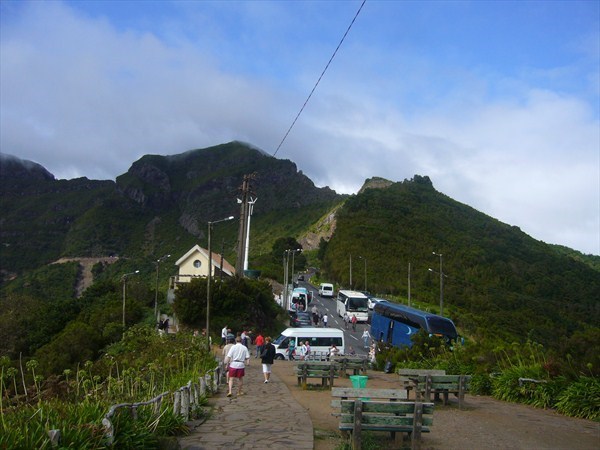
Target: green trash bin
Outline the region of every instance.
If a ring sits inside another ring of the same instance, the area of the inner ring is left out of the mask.
[[[366,388],[368,377],[369,376],[359,375],[353,375],[349,377],[352,383],[354,389],[355,388]]]
[[[354,388],[361,389],[366,388],[368,377],[369,376],[359,375],[353,375],[349,377],[352,383],[353,387]],[[370,398],[363,397],[365,398],[361,398],[361,400],[366,401],[370,400]]]

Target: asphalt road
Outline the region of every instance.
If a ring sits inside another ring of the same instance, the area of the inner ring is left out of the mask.
[[[359,323],[355,326],[357,331],[353,332],[350,324],[348,330],[344,330],[344,323],[343,319],[337,315],[336,308],[336,298],[321,298],[318,293],[318,289],[314,288],[309,282],[303,281],[298,282],[300,287],[304,287],[313,292],[313,300],[308,307],[308,311],[311,311],[313,305],[316,305],[320,313],[327,313],[328,319],[328,327],[337,328],[343,330],[345,337],[346,352],[347,354],[350,346],[352,346],[358,355],[368,355],[368,349],[364,349],[364,343],[361,337],[366,327],[370,333],[370,328],[369,324]]]

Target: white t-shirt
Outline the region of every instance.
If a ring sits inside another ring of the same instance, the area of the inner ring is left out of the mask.
[[[227,326],[226,328],[225,326],[222,330],[221,337],[223,338],[227,338],[228,332]]]
[[[244,345],[240,343],[236,343],[229,351],[227,355],[230,362],[229,367],[237,369],[245,368],[245,360],[249,359],[250,355],[248,349]]]

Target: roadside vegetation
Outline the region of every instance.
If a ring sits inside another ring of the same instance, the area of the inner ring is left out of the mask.
[[[97,449],[108,447],[101,420],[112,405],[147,401],[165,392],[172,392],[192,380],[196,380],[216,366],[215,358],[206,352],[206,340],[185,333],[161,337],[153,327],[138,325],[126,331],[122,339],[107,347],[99,359],[78,364],[75,369],[65,369],[62,373],[42,376],[36,359],[29,359],[21,371],[19,365],[15,368],[8,357],[1,358],[0,394],[0,448],[23,449],[52,447],[48,432],[52,430],[61,430],[60,448]],[[173,413],[172,396],[167,396],[157,412],[150,405],[137,408],[137,419],[133,419],[130,409],[119,409],[113,421],[115,429],[115,446],[119,448],[158,448],[160,439],[186,431],[182,417]],[[198,409],[195,414],[199,416],[206,413]]]
[[[500,400],[527,404],[537,407],[555,409],[563,415],[600,421],[600,379],[593,373],[591,363],[574,362],[568,354],[565,360],[559,360],[539,344],[529,341],[523,345],[516,342],[506,345],[500,344],[494,347],[469,341],[449,347],[439,338],[419,331],[413,338],[414,345],[410,348],[387,347],[382,343],[378,344],[376,364],[378,370],[384,370],[386,363],[391,362],[393,368],[436,369],[445,370],[447,374],[472,375],[470,392],[474,394],[491,395]]]

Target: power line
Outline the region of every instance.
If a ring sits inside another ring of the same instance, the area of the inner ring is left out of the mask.
[[[320,82],[332,61],[336,55],[338,51],[362,9],[366,1],[367,0],[363,0],[359,8],[347,29],[325,67],[304,103],[276,149],[272,156],[274,157],[278,152],[297,121]]]

